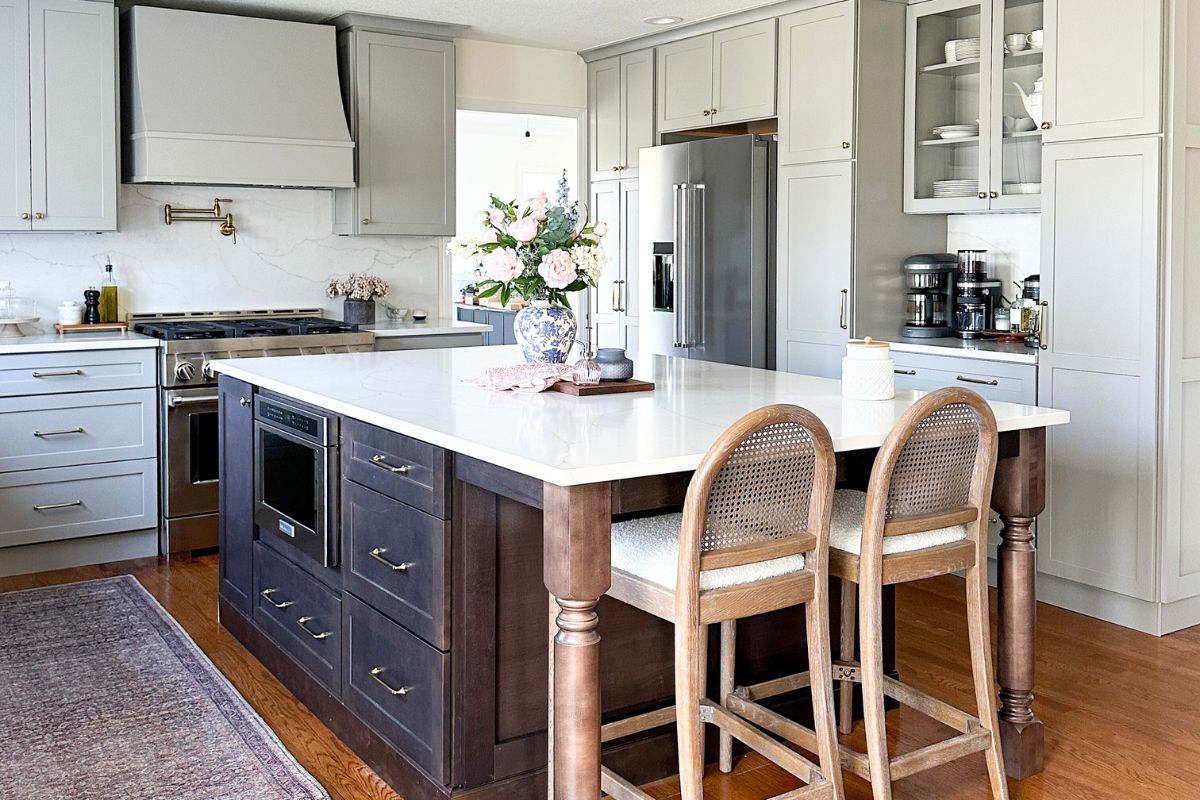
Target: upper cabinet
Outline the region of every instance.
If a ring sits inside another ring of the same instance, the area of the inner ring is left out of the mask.
[[[116,18],[113,4],[94,0],[0,0],[0,55],[0,91],[0,113],[8,115],[0,135],[0,231],[110,231],[116,229],[117,190],[116,61]]]
[[[657,48],[657,120],[659,133],[773,117],[776,113],[776,19],[769,19],[663,45]]]
[[[654,146],[654,51],[647,50],[614,57],[591,63],[588,68],[589,114],[589,169],[593,181],[621,178],[637,178],[640,148]]]
[[[1043,22],[1043,0],[932,0],[909,7],[907,39],[905,210],[914,213],[954,213],[1000,211],[1035,211],[1040,208],[1042,119],[1040,106],[1044,52],[1048,41]]]
[[[855,16],[853,0],[843,1],[803,11],[781,18],[779,24],[779,163],[783,165],[849,159],[853,158],[855,63]]]
[[[1160,133],[1162,129],[1162,0],[1045,0],[1045,28],[1048,44],[1045,71],[1045,141],[1063,141]]]
[[[339,234],[371,234],[454,235],[455,226],[455,55],[454,42],[352,28],[339,33],[339,57],[352,137],[356,141],[357,188],[335,190],[334,231]]]

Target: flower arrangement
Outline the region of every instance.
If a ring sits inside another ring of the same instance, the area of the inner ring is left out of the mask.
[[[381,278],[364,273],[353,273],[343,279],[331,278],[326,289],[327,296],[331,298],[342,296],[355,300],[370,300],[387,295],[389,284]]]
[[[484,277],[477,283],[479,299],[498,295],[501,304],[507,306],[513,294],[528,300],[545,300],[552,306],[569,307],[567,293],[595,287],[602,267],[609,259],[601,245],[601,240],[608,232],[604,222],[578,227],[579,210],[577,204],[568,207],[561,191],[559,198],[560,205],[550,206],[547,195],[542,191],[523,206],[490,195],[490,206],[482,212],[484,233],[480,236],[453,239],[447,247],[450,252],[480,264]]]

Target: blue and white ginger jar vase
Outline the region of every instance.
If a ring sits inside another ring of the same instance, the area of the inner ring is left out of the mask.
[[[576,317],[570,309],[551,305],[543,301],[534,301],[534,303],[518,312],[514,320],[515,336],[527,363],[564,363],[575,340],[577,329]]]

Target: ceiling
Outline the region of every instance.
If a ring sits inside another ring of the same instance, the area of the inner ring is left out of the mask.
[[[318,0],[136,0],[134,3],[307,21],[318,21],[348,11],[468,25],[465,37],[575,51],[636,37],[671,27],[646,25],[642,20],[651,16],[680,16],[685,24],[746,9],[768,5],[778,0],[499,0]]]

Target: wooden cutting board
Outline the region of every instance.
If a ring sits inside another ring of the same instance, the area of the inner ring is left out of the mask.
[[[654,391],[655,383],[634,379],[622,381],[603,381],[596,385],[589,385],[583,386],[564,381],[560,381],[551,387],[549,391],[554,391],[572,396],[589,396]]]

